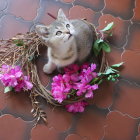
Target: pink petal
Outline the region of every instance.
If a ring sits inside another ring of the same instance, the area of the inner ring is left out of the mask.
[[[66,105],[65,108],[66,108],[68,112],[73,112],[74,113],[79,112],[83,112],[85,107],[87,104],[87,103],[83,101],[79,101],[81,102],[78,102],[71,104]]]
[[[91,64],[91,71],[94,71],[96,68],[96,64]]]
[[[15,74],[16,78],[17,78],[21,77],[23,73],[22,72],[18,72],[16,73]]]
[[[33,84],[31,82],[25,81],[26,85],[26,88],[29,90],[31,90],[33,86]]]
[[[92,86],[92,90],[94,90],[98,89],[98,85],[96,84]]]
[[[92,90],[90,90],[85,94],[85,98],[93,98],[93,94]]]
[[[84,109],[86,109],[82,106],[79,107],[79,112],[84,112]]]

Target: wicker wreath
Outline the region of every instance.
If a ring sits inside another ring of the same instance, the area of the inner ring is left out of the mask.
[[[0,43],[0,67],[4,64],[13,65],[11,66],[19,65],[26,74],[30,76],[30,80],[33,85],[33,87],[30,92],[30,96],[33,108],[31,112],[32,112],[34,117],[36,117],[37,121],[37,122],[41,119],[43,119],[46,123],[46,115],[44,111],[39,107],[39,102],[37,101],[37,97],[40,96],[44,98],[49,103],[55,106],[61,106],[77,102],[82,100],[86,97],[82,96],[73,97],[65,100],[61,103],[61,104],[56,101],[53,97],[50,90],[46,89],[46,87],[42,85],[42,84],[38,75],[36,63],[37,58],[41,55],[39,49],[43,47],[41,46],[44,46],[41,41],[38,35],[34,32],[28,32],[25,34],[18,34],[14,37],[12,39],[6,40],[1,40]],[[98,69],[98,73],[105,73],[108,68],[108,64],[105,53],[104,51],[101,51],[99,55],[96,58],[98,62],[99,67]],[[97,38],[97,33],[95,29],[94,33]],[[84,22],[87,22],[88,24],[92,24],[86,21]],[[94,29],[96,28],[92,25]],[[99,77],[102,78],[102,77],[103,76]]]

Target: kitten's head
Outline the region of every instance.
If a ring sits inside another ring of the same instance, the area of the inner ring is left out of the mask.
[[[73,42],[74,36],[74,31],[75,33],[74,27],[66,17],[63,11],[61,10],[63,9],[59,9],[57,18],[53,23],[48,26],[42,25],[37,25],[35,29],[36,32],[41,38],[48,47],[59,48],[57,47],[65,46],[65,44],[72,42]]]

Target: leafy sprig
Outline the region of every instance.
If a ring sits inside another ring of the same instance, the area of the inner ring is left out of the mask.
[[[112,22],[110,23],[103,29],[99,31],[98,30],[98,35],[100,36],[98,36],[96,41],[95,41],[93,45],[93,49],[95,56],[99,56],[98,55],[100,52],[102,50],[108,53],[111,51],[110,46],[107,42],[104,36],[106,34],[110,36],[112,36],[112,29],[114,25],[114,23]]]
[[[109,23],[104,29],[100,30],[103,31],[103,32],[111,30],[113,28],[114,24],[112,21],[111,23]]]
[[[115,64],[108,67],[105,72],[101,73],[98,73],[98,76],[91,81],[90,83],[91,85],[96,84],[100,85],[102,82],[107,80],[108,81],[114,82],[117,81],[120,76],[119,71],[116,69],[119,68],[124,64],[124,62],[120,62],[122,63]]]
[[[8,87],[8,86],[4,88],[4,93],[7,93],[13,90],[13,88],[12,87]]]
[[[15,39],[14,41],[13,39],[14,44],[16,44],[18,46],[23,46],[24,44],[23,40],[19,39]]]
[[[120,67],[124,64],[124,62],[120,62],[122,63],[115,64],[111,66],[108,67],[104,73],[98,73],[99,78],[100,77],[105,77],[103,78],[102,79],[114,82],[117,81],[120,76],[118,69],[117,71],[116,69]]]

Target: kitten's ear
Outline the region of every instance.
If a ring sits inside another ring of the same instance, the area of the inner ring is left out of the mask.
[[[63,20],[68,20],[62,9],[59,9],[57,18],[58,20],[62,20],[65,21]]]
[[[36,25],[35,28],[36,33],[39,35],[49,34],[49,32],[47,26],[43,25]]]

